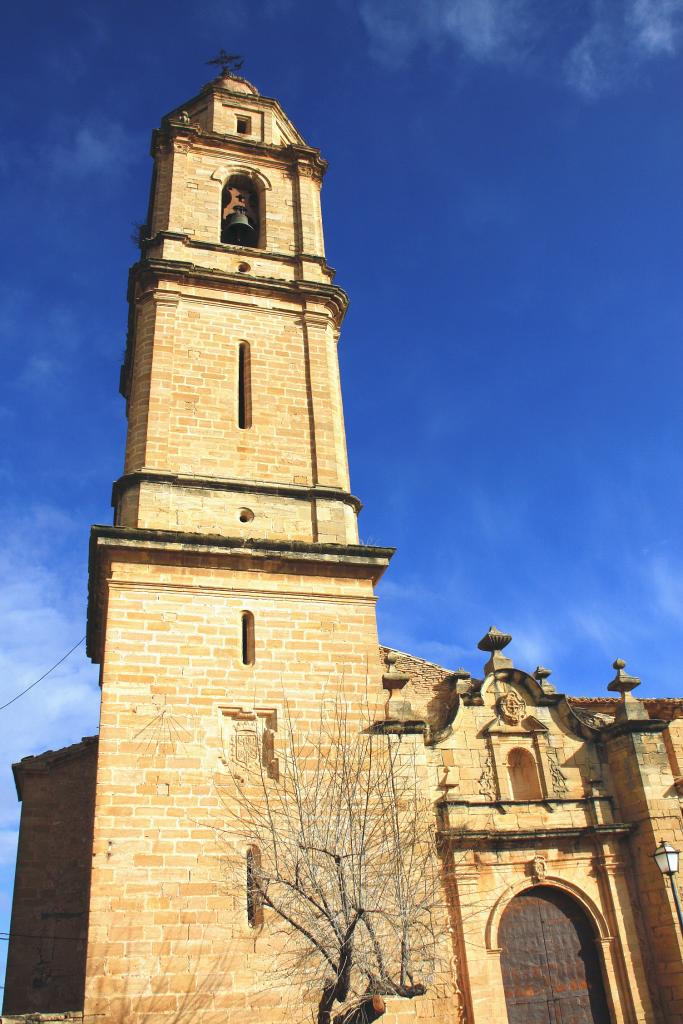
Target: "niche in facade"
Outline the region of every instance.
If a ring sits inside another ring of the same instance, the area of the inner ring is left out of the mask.
[[[221,210],[221,241],[227,244],[252,247],[258,247],[260,243],[260,204],[259,193],[253,181],[244,175],[233,175],[227,182],[222,189]]]
[[[509,751],[507,759],[507,769],[510,794],[510,798],[514,800],[536,800],[543,799],[536,760],[531,751],[520,747],[516,747]]]

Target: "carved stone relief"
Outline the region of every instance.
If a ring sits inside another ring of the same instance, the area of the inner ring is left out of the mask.
[[[486,756],[483,769],[479,779],[479,792],[484,796],[491,800],[495,800],[498,798],[497,785],[493,757],[490,747],[487,747]]]
[[[222,762],[236,773],[253,771],[263,767],[270,778],[276,778],[278,773],[278,763],[275,754],[275,736],[277,729],[277,711],[273,708],[222,707],[219,709],[221,720]]]
[[[538,883],[541,883],[545,880],[547,872],[547,864],[545,858],[541,855],[536,855],[530,863],[530,870],[532,878]]]
[[[547,752],[547,759],[551,777],[551,784],[553,792],[557,797],[563,797],[568,791],[568,784],[567,777],[562,771],[560,767],[557,753],[553,748],[549,748]]]
[[[527,713],[527,705],[520,695],[515,690],[509,689],[505,695],[499,698],[497,702],[498,715],[507,723],[513,725],[520,725]]]

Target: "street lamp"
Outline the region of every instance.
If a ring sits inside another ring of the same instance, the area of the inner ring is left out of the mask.
[[[679,864],[679,851],[675,849],[663,840],[653,855],[656,863],[663,875],[668,875],[673,895],[680,927],[683,935],[683,914],[678,893],[677,887],[674,881],[674,875],[678,872]]]

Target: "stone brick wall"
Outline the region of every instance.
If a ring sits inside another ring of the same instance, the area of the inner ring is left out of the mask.
[[[292,569],[216,563],[185,554],[173,563],[115,552],[101,576],[108,590],[106,638],[102,666],[102,704],[85,1017],[134,1024],[195,1020],[220,1021],[248,1013],[266,1024],[292,1016],[291,999],[302,995],[296,977],[288,990],[278,983],[277,954],[281,937],[267,914],[263,930],[248,927],[242,872],[237,888],[226,872],[226,846],[231,844],[221,787],[232,764],[231,731],[237,718],[267,718],[273,733],[273,755],[277,756],[283,742],[285,703],[299,730],[316,725],[323,703],[341,689],[359,723],[367,701],[378,703],[371,716],[381,718],[384,698],[378,685],[380,670],[372,584],[340,563],[330,565],[326,576],[302,563]],[[448,999],[446,979],[436,993],[406,1005],[400,999],[386,1023],[434,1017],[435,1005]],[[255,621],[255,664],[240,664],[240,614],[247,607]]]
[[[116,516],[120,525],[263,537],[288,536],[295,539],[343,543],[358,542],[356,519],[353,508],[339,499],[332,503],[332,491],[345,496],[349,483],[336,356],[336,327],[328,312],[302,318],[301,303],[258,299],[245,294],[242,303],[215,302],[205,288],[183,289],[183,294],[152,290],[139,296],[125,473],[147,472],[143,493],[121,505]],[[238,516],[245,499],[228,485],[229,481],[328,489],[327,495],[313,495],[308,501],[265,492],[249,502],[254,518],[243,526]],[[240,429],[237,416],[237,354],[240,341],[250,343],[252,426]],[[153,472],[202,478],[205,494],[164,481],[154,482]],[[225,482],[212,490],[210,478]]]
[[[683,1019],[683,944],[668,884],[653,861],[653,854],[660,841],[665,840],[679,850],[683,848],[683,822],[668,755],[661,729],[651,729],[656,723],[651,720],[619,723],[618,715],[612,734],[608,732],[606,745],[616,805],[623,820],[633,823],[634,829],[629,846],[633,884],[640,910],[639,921],[649,968],[653,979],[652,991],[662,1020],[670,1024]]]
[[[63,750],[25,759],[15,767],[15,775],[22,800],[22,810],[9,949],[3,1011],[10,1014],[78,1010],[83,1006],[88,897],[91,865],[97,741],[93,738]]]

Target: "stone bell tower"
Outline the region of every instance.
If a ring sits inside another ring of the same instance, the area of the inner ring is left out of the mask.
[[[151,140],[155,165],[142,259],[131,271],[129,338],[121,385],[128,404],[129,425],[124,474],[113,489],[117,526],[241,537],[344,544],[357,543],[356,515],[360,504],[350,495],[336,346],[347,301],[325,260],[319,194],[326,165],[317,150],[307,147],[276,101],[264,98],[244,79],[225,76],[211,83],[182,109],[166,118]]]
[[[261,983],[268,970],[266,939],[256,936],[241,902],[225,898],[215,827],[223,820],[213,778],[235,759],[254,757],[253,737],[266,725],[277,747],[284,700],[300,722],[317,717],[324,692],[342,683],[347,694],[363,694],[380,676],[373,587],[393,552],[358,544],[358,501],[350,493],[336,346],[347,301],[325,260],[319,195],[326,162],[301,137],[276,101],[262,96],[243,78],[224,74],[163,120],[151,139],[154,164],[148,222],[141,234],[141,260],[130,270],[128,343],[120,384],[127,403],[128,429],[124,473],[114,486],[115,526],[92,528],[88,641],[90,655],[101,667],[102,696],[86,970],[85,1020],[133,1024],[228,1019],[224,1014],[257,1006],[260,1022],[282,1020],[283,1011]]]

